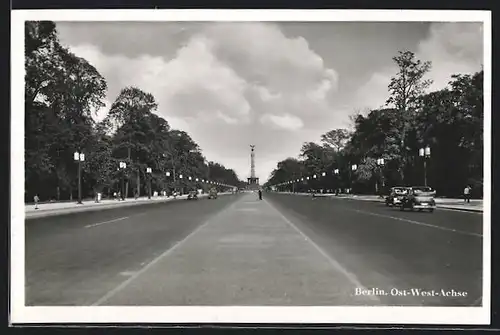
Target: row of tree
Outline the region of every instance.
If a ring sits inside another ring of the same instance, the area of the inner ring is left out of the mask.
[[[425,78],[432,63],[419,61],[411,51],[404,51],[393,58],[399,70],[392,78],[388,87],[389,98],[384,108],[373,110],[366,115],[358,114],[353,116],[353,129],[334,129],[322,135],[319,143],[310,142],[303,145],[298,158],[288,158],[278,163],[266,185],[268,187],[279,185],[283,190],[342,189],[350,188],[356,193],[375,193],[392,186],[427,184],[437,190],[439,196],[459,196],[466,185],[470,185],[475,196],[482,197],[483,181],[483,72],[453,75],[447,87],[437,91],[426,92],[432,81]],[[421,155],[421,149],[429,147],[431,155]]]
[[[59,42],[55,23],[48,21],[36,22],[26,22],[25,41],[25,189],[26,200],[30,201],[36,193],[43,199],[71,199],[76,196],[78,185],[78,164],[74,159],[74,151],[85,154],[82,164],[82,192],[84,196],[93,196],[97,191],[107,195],[121,190],[121,181],[125,180],[125,194],[129,196],[135,194],[144,195],[147,191],[144,181],[150,178],[152,189],[169,191],[173,188],[189,188],[210,186],[201,180],[239,187],[244,185],[233,170],[215,162],[208,162],[203,155],[198,144],[185,132],[171,128],[166,120],[154,113],[158,106],[154,96],[136,87],[125,87],[113,103],[106,118],[100,122],[94,121],[93,114],[103,107],[107,89],[106,79],[87,61],[73,54]],[[125,163],[127,168],[120,170],[120,162]],[[147,174],[147,168],[151,168],[153,173]]]

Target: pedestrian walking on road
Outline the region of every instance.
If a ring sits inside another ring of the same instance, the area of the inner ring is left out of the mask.
[[[262,200],[262,191],[260,188],[258,191],[259,200]]]
[[[470,195],[471,191],[471,187],[468,185],[467,185],[464,190],[464,202],[470,203],[471,193]]]
[[[38,204],[40,199],[39,198],[37,194],[34,196],[35,208],[36,209],[38,209]]]

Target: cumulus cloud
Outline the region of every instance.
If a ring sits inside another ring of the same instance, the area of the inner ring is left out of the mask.
[[[287,114],[279,115],[266,114],[261,117],[261,123],[266,124],[271,124],[274,128],[281,129],[297,130],[302,128],[304,124],[302,120],[295,116]]]
[[[262,181],[266,179],[278,160],[297,155],[303,141],[317,141],[322,132],[343,126],[350,113],[383,106],[388,96],[387,86],[391,77],[396,71],[387,52],[366,55],[359,51],[377,43],[377,34],[365,39],[354,30],[349,30],[338,45],[332,45],[334,39],[304,34],[296,33],[291,38],[282,26],[270,23],[156,23],[125,25],[117,23],[98,23],[104,26],[87,34],[84,22],[75,26],[62,25],[62,36],[75,54],[85,58],[96,67],[108,82],[107,109],[123,87],[134,85],[153,94],[159,103],[158,113],[169,121],[172,127],[187,130],[200,145],[208,159],[219,161],[236,170],[241,179],[249,175],[249,144],[257,145],[257,172]],[[428,77],[434,80],[433,89],[439,89],[446,85],[452,74],[478,71],[482,60],[482,26],[474,23],[431,23],[427,36],[418,42],[409,43],[404,34],[385,39],[384,48],[405,49],[412,45],[419,59],[432,61],[433,67]],[[363,40],[361,49],[346,49],[352,40]],[[362,61],[365,68],[372,71],[361,73],[352,68]],[[103,119],[107,108],[98,112],[98,119]],[[340,80],[336,69],[342,69],[343,76]],[[360,59],[353,63],[351,54]],[[343,30],[337,30],[337,36],[343,34]]]
[[[338,78],[335,70],[325,66],[323,59],[310,48],[306,40],[302,38],[288,38],[276,25],[264,23],[214,23],[195,33],[170,58],[159,55],[142,54],[131,57],[120,54],[105,53],[98,47],[89,43],[71,45],[71,51],[92,63],[107,80],[110,89],[108,100],[113,101],[123,87],[133,85],[153,94],[159,102],[159,114],[165,117],[174,127],[186,126],[195,133],[192,137],[199,142],[206,154],[217,155],[217,149],[237,155],[250,140],[259,142],[261,148],[282,152],[287,150],[287,145],[273,146],[265,142],[274,141],[289,143],[289,153],[296,154],[297,142],[288,140],[290,133],[305,128],[313,128],[329,117],[327,99],[336,91]],[[248,173],[248,162],[243,159],[235,169],[243,179]],[[225,136],[234,136],[229,142]],[[270,171],[260,171],[267,176]],[[101,110],[99,118],[103,117]]]
[[[288,94],[304,94],[305,92],[316,91],[318,85],[322,85],[324,81],[328,83],[336,80],[335,70],[325,68],[322,58],[311,50],[306,40],[300,37],[291,39],[286,37],[276,25],[263,23],[218,23],[208,28],[204,33],[212,42],[212,49],[219,59],[223,61],[249,82],[259,83],[272,91]]]
[[[421,42],[418,48],[417,56],[421,59],[432,61],[432,68],[429,74],[429,78],[433,79],[434,83],[431,89],[440,89],[447,85],[451,78],[451,75],[458,73],[472,73],[479,70],[483,62],[483,28],[482,24],[476,23],[437,23],[431,25],[429,37]]]
[[[426,78],[432,79],[433,83],[428,90],[438,90],[446,87],[453,74],[460,74],[473,73],[480,70],[483,60],[483,29],[482,24],[476,23],[432,23],[430,28],[428,36],[419,43],[415,52],[416,58],[425,61],[431,61],[432,67]],[[395,66],[389,66],[373,73],[367,81],[361,85],[356,94],[358,103],[354,104],[356,110],[366,110],[378,108],[384,105],[389,93],[387,88],[391,78],[398,70]]]

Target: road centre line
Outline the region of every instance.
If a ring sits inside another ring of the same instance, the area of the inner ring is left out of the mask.
[[[86,225],[84,228],[91,228],[99,226],[104,224],[111,223],[123,220],[134,217],[136,217],[144,215],[148,213],[148,211],[143,211],[145,212],[140,212],[135,214],[131,216],[123,217],[118,218],[107,221],[97,223],[93,224]]]
[[[265,199],[263,199],[266,204],[272,209],[291,227],[303,237],[307,241],[312,244],[315,249],[327,259],[334,269],[340,272],[356,287],[362,290],[366,290],[366,289],[357,278],[354,274],[350,272],[342,266],[339,262],[329,255],[313,241],[297,227],[287,218],[275,207]],[[379,298],[371,294],[369,297],[372,301],[380,302]]]
[[[134,274],[113,289],[108,292],[102,297],[90,306],[98,306],[102,304],[121,291],[126,287],[133,281],[161,260],[170,254],[186,242],[190,238],[215,219],[234,207],[238,201],[233,201],[230,205],[225,207],[218,212],[193,231],[183,239],[179,241],[173,246],[166,250]]]
[[[119,221],[124,220],[129,218],[127,215],[126,217],[122,217],[107,221],[97,223],[84,226],[86,227],[84,228],[91,228],[99,226],[105,224]]]
[[[370,215],[387,218],[409,223],[422,226],[438,229],[446,231],[449,231],[461,234],[478,237],[480,238],[484,237],[480,234],[473,233],[471,232],[467,232],[450,228],[443,227],[429,224],[417,221],[386,215],[361,210],[353,209],[347,209],[347,210],[364,214]]]
[[[84,226],[84,228],[91,228],[99,226],[104,224],[111,223],[127,219],[133,217],[141,216],[147,214],[145,213],[149,213],[146,211],[142,211],[144,212],[140,212],[131,216],[117,218],[112,220],[91,224]]]

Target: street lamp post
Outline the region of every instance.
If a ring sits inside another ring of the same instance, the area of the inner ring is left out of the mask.
[[[181,174],[180,173],[179,178],[181,181],[181,183],[180,183],[182,186],[183,175]],[[183,186],[180,187],[181,189],[182,192],[184,187]]]
[[[353,164],[352,166],[351,164],[351,171],[353,172],[357,170],[358,167],[357,164]],[[352,173],[351,174],[351,179],[350,177],[351,181],[350,179],[351,184],[350,187],[351,185],[350,194],[353,190],[353,182]]]
[[[78,204],[82,204],[82,200],[81,183],[81,164],[85,159],[85,154],[77,151],[74,154],[74,160],[79,162],[78,163]]]
[[[172,168],[172,178],[173,176],[172,185],[172,192],[175,192],[176,190],[176,162],[178,158],[178,154],[172,154],[173,151],[167,154],[163,154],[164,158],[165,157],[169,155],[170,157]],[[167,172],[165,176],[170,177],[170,172]],[[180,136],[179,133],[178,136]]]
[[[121,161],[119,163],[119,168],[122,172],[121,173],[122,180],[121,187],[121,194],[122,200],[125,200],[125,194],[124,185],[125,175],[126,163]]]
[[[334,168],[334,173],[336,177],[335,176],[336,181],[339,181],[338,175],[339,177],[339,170],[337,167],[335,170]],[[335,194],[337,195],[339,194],[340,184],[339,182],[335,190]]]
[[[383,170],[384,164],[385,166],[385,162],[384,158],[380,158],[378,159],[377,160],[377,164],[379,167],[380,171],[380,175],[382,187],[382,189],[380,193],[380,197],[383,197],[382,192],[385,187],[385,180]]]
[[[148,178],[148,199],[151,199],[151,178],[152,168],[148,167],[147,166],[146,171]]]
[[[317,176],[315,173],[313,176],[313,194],[314,196],[317,192],[318,191],[317,186],[316,179],[317,181]]]
[[[168,170],[165,174],[168,179],[170,178],[171,174]],[[174,192],[173,190],[172,193]]]
[[[429,159],[431,155],[431,150],[429,146],[424,147],[426,148],[420,148],[419,151],[419,156],[422,157],[423,157],[424,163],[424,186],[428,187],[427,186],[427,159]]]
[[[206,165],[207,163],[207,168],[206,179],[209,180],[210,180],[210,163],[206,158],[205,161]]]
[[[323,189],[322,193],[327,193],[328,184],[324,177],[326,177],[326,172],[322,172],[321,176],[323,177],[322,180],[322,191]]]

